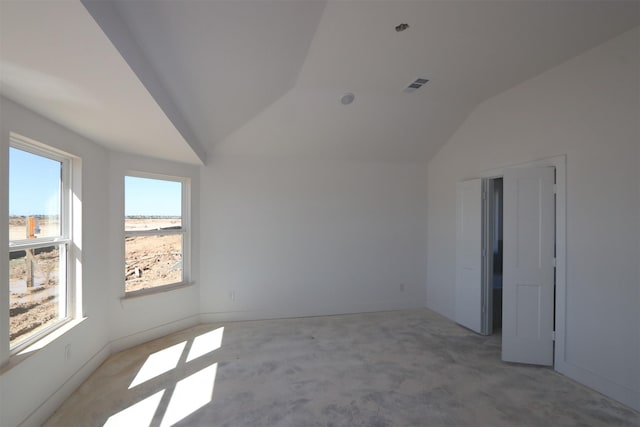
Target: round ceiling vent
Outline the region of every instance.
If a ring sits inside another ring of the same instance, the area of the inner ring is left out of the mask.
[[[347,93],[343,95],[341,99],[341,103],[344,105],[348,105],[352,103],[354,101],[355,97],[356,96],[352,93]]]

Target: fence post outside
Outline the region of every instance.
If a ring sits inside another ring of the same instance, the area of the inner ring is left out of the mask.
[[[32,249],[26,249],[26,255],[25,259],[26,265],[26,287],[31,289],[34,285],[34,264],[35,260],[34,255]],[[26,222],[26,233],[28,239],[35,239],[36,226],[37,222],[35,217],[29,216]]]

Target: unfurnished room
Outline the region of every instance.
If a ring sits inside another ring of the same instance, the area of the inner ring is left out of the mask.
[[[0,427],[261,426],[640,426],[640,0],[0,0],[0,224],[0,358]]]

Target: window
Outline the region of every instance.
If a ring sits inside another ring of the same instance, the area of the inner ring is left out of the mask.
[[[43,145],[12,135],[9,153],[9,230],[10,348],[13,353],[28,345],[73,317],[71,268],[70,255],[72,250],[71,227],[71,157]]]
[[[151,176],[144,174],[125,176],[125,293],[129,295],[147,292],[151,289],[164,289],[188,283],[188,252],[189,242],[187,206],[187,179]]]

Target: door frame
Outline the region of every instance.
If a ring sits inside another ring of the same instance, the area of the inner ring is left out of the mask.
[[[505,166],[480,173],[478,177],[485,179],[499,178],[504,176],[504,170],[508,168],[525,167],[541,167],[548,166],[555,167],[556,175],[556,197],[555,216],[556,230],[555,234],[556,256],[556,267],[555,274],[556,280],[554,313],[555,315],[554,369],[558,370],[566,362],[566,253],[567,249],[566,244],[566,154],[547,158]]]

